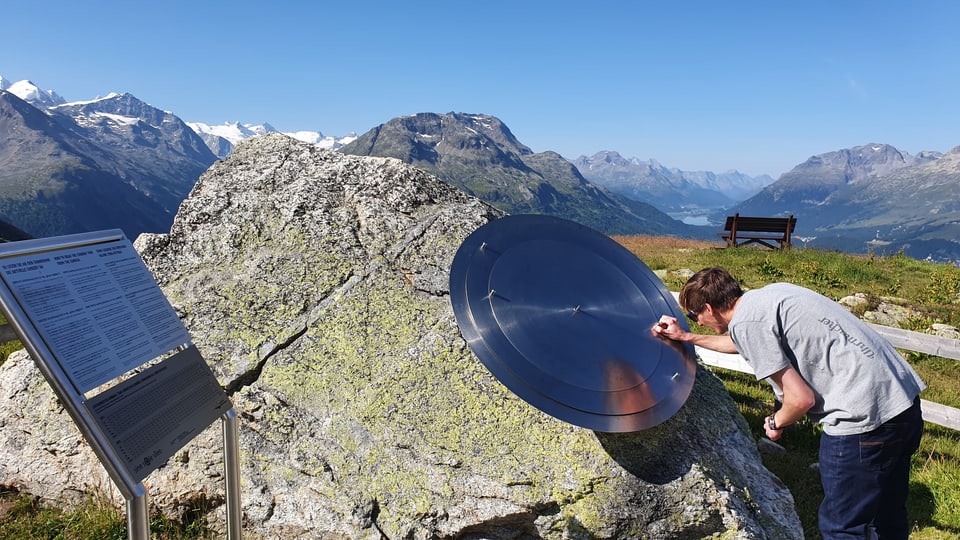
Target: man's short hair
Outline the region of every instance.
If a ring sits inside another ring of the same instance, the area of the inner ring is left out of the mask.
[[[715,309],[724,310],[729,310],[743,293],[741,287],[728,271],[720,267],[710,267],[702,270],[693,275],[680,290],[679,301],[683,309],[699,314],[704,308],[707,303]]]

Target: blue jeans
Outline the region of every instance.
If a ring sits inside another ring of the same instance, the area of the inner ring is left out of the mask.
[[[824,499],[819,510],[819,527],[824,540],[845,539],[868,539],[872,538],[906,540],[909,535],[910,526],[906,512],[911,456],[918,449],[923,429],[919,396],[910,408],[873,431],[857,435],[831,436],[825,434],[821,437],[819,454],[821,479],[824,491]]]

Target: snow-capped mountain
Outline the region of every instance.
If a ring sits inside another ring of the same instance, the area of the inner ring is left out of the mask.
[[[54,106],[66,103],[63,98],[51,90],[43,90],[28,80],[23,80],[11,83],[0,75],[0,90],[8,91],[20,98],[41,108]]]
[[[267,123],[261,124],[242,124],[238,122],[229,122],[219,125],[211,125],[199,122],[187,122],[187,125],[203,138],[209,148],[220,158],[226,157],[237,143],[245,139],[267,133],[279,132],[274,127]],[[297,131],[295,132],[283,132],[284,134],[294,138],[323,148],[335,150],[358,138],[354,132],[342,137],[324,136],[320,131]]]
[[[153,107],[128,94],[113,93],[90,101],[67,102],[52,92],[41,90],[27,81],[3,85],[6,89],[0,93],[0,154],[6,157],[2,171],[4,192],[0,196],[0,218],[31,236],[39,237],[120,228],[132,239],[144,232],[166,232],[179,206],[201,174],[217,159],[199,135],[173,114]]]
[[[184,122],[202,138],[210,150],[219,158],[225,158],[237,143],[250,137],[279,131],[268,123],[254,124],[235,122],[226,122],[221,125],[211,125],[200,122]],[[0,76],[0,90],[8,91],[23,100],[41,109],[67,104],[65,99],[52,90],[44,90],[28,80],[12,82]],[[342,137],[326,136],[319,131],[282,132],[294,138],[323,148],[335,150],[357,138],[356,133],[350,133]],[[114,97],[116,93],[111,93],[104,98],[98,97],[91,101]]]
[[[238,122],[227,122],[221,125],[211,125],[199,122],[186,122],[189,127],[202,136],[202,135],[207,134],[224,138],[234,145],[245,139],[263,134],[278,131],[272,126],[266,123],[257,125],[249,124],[242,124]]]

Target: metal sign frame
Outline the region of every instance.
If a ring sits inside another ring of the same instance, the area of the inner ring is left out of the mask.
[[[115,248],[135,250],[120,229],[109,230],[0,244],[0,307],[24,346],[126,501],[128,539],[145,540],[150,538],[146,491],[141,481],[171,454],[188,442],[218,416],[222,419],[225,471],[228,539],[239,540],[241,533],[240,495],[237,415],[225,394],[219,399],[210,388],[204,396],[204,416],[192,418],[192,423],[179,439],[168,443],[163,450],[153,452],[159,459],[135,470],[131,466],[131,452],[105,431],[104,424],[110,417],[90,405],[99,404],[101,409],[109,408],[108,399],[122,399],[138,392],[138,382],[143,388],[160,379],[166,366],[183,365],[204,377],[216,379],[191,343],[188,334],[169,321],[170,341],[137,350],[123,351],[123,357],[97,363],[107,365],[100,374],[87,376],[88,371],[77,368],[57,345],[58,338],[52,336],[47,317],[39,317],[35,311],[46,311],[46,304],[26,301],[23,293],[10,277],[19,272],[32,272],[56,284],[58,273],[43,274],[45,266],[69,265],[87,258],[87,266],[96,270],[96,262],[89,262],[94,255],[84,249]],[[119,292],[138,300],[145,293],[166,306],[156,306],[163,317],[165,309],[173,311],[137,253],[135,262],[129,256],[126,261],[132,264],[131,273],[147,272],[149,283],[145,284],[142,274],[136,291],[128,291],[125,283],[91,278],[90,288],[101,288],[88,294],[94,297]],[[157,347],[164,348],[175,341],[179,343],[162,353],[175,353],[137,374],[130,376],[129,372],[157,358]],[[94,388],[126,372],[126,380],[98,394],[94,395]],[[55,301],[57,295],[50,292],[44,302]],[[48,309],[55,312],[63,307],[54,305]],[[126,365],[131,355],[136,365]],[[85,317],[83,324],[90,324],[90,317]],[[100,320],[94,320],[92,326],[99,326]],[[115,294],[111,299],[123,303]],[[69,320],[71,314],[59,313]]]

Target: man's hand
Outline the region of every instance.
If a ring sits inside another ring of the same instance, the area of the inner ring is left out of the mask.
[[[653,326],[652,331],[654,335],[660,337],[678,341],[683,341],[683,338],[686,333],[682,327],[678,323],[677,319],[673,317],[665,315],[662,315],[657,323]]]
[[[764,418],[764,428],[766,436],[772,441],[776,441],[781,438],[783,433],[783,429],[777,426],[776,426],[773,415]]]
[[[715,351],[723,353],[737,353],[737,350],[729,336],[725,335],[714,335],[698,334],[687,331],[681,326],[676,318],[668,315],[662,315],[659,320],[652,328],[652,332],[655,336],[681,342],[689,343]]]

